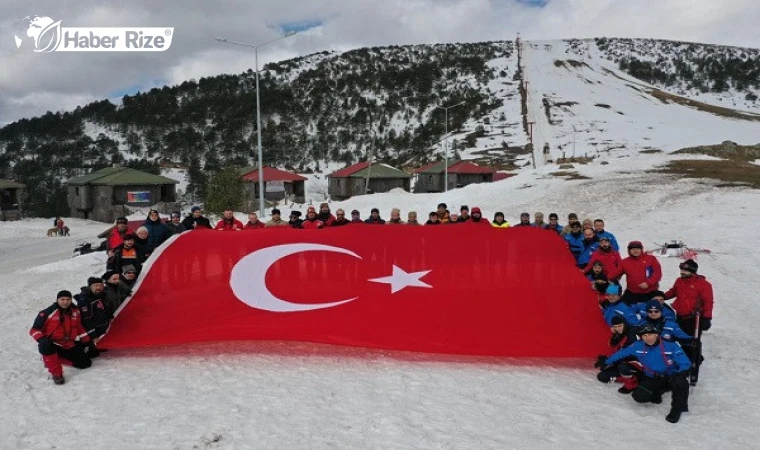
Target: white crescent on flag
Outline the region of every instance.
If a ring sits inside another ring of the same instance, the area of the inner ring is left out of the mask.
[[[287,312],[306,311],[334,307],[354,300],[359,297],[325,303],[307,304],[294,303],[277,297],[270,292],[266,283],[266,275],[270,267],[283,257],[309,251],[322,251],[346,254],[362,260],[358,254],[343,248],[319,244],[297,243],[272,246],[255,251],[242,258],[231,270],[230,286],[235,296],[241,301],[249,306],[257,309],[275,312]]]

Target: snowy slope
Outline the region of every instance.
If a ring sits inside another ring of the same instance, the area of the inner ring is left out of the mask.
[[[665,423],[669,394],[662,405],[638,405],[611,386],[597,383],[591,361],[579,361],[570,368],[552,368],[551,361],[521,361],[408,354],[285,343],[220,344],[106,355],[85,372],[67,368],[68,384],[55,387],[44,370],[27,331],[37,311],[50,304],[58,289],[77,289],[89,276],[103,273],[102,254],[66,259],[77,237],[95,236],[103,224],[67,219],[75,238],[46,238],[47,219],[0,224],[0,281],[8,304],[0,310],[0,323],[8,338],[3,352],[0,436],[0,449],[76,448],[144,449],[249,448],[325,449],[329,448],[428,449],[583,448],[591,449],[667,447],[677,449],[755,448],[760,438],[760,391],[756,388],[759,372],[754,344],[757,304],[759,256],[748,243],[760,218],[757,191],[716,188],[714,184],[646,175],[641,170],[669,159],[666,155],[611,160],[609,166],[595,162],[578,170],[593,180],[565,182],[550,176],[551,166],[488,185],[475,185],[442,194],[416,195],[397,193],[363,196],[330,206],[359,209],[365,215],[376,205],[386,217],[391,207],[427,211],[443,200],[455,209],[461,204],[480,205],[489,218],[499,209],[513,222],[522,211],[558,212],[563,218],[573,210],[583,217],[603,217],[622,243],[638,238],[647,244],[680,238],[691,246],[711,248],[716,255],[699,257],[700,271],[714,283],[716,298],[714,327],[705,335],[705,361],[699,386],[691,391],[690,410],[676,426]],[[662,259],[666,288],[676,278],[678,259]],[[530,314],[524,303],[516,309],[516,314]]]
[[[531,41],[524,44],[525,79],[528,83],[528,102],[529,118],[534,122],[534,145],[537,150],[542,150],[545,143],[549,143],[552,160],[563,156],[592,156],[608,154],[612,156],[632,156],[643,150],[656,149],[668,152],[691,146],[719,143],[726,140],[747,144],[754,144],[760,141],[760,114],[746,113],[759,120],[742,120],[718,115],[673,102],[664,102],[650,94],[654,87],[633,78],[618,70],[615,64],[602,58],[589,56],[579,60],[567,41]],[[544,102],[551,106],[549,116]]]

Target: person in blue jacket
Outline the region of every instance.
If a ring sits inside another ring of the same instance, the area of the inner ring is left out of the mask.
[[[577,259],[578,267],[584,269],[589,262],[593,254],[599,247],[599,241],[593,230],[589,229],[585,229],[583,232],[583,238],[581,242],[581,251]]]
[[[661,307],[662,316],[667,320],[676,321],[676,313],[674,309],[664,301],[664,293],[661,291],[653,291],[650,296],[650,300],[655,300],[659,302]],[[639,302],[631,305],[634,309],[642,318],[646,317],[647,305],[650,302]]]
[[[632,326],[638,326],[640,319],[631,307],[620,301],[622,290],[621,286],[616,284],[610,283],[606,291],[606,297],[600,304],[603,313],[604,319],[608,326],[613,326],[613,318],[616,316],[620,316],[624,318],[625,322]]]
[[[666,341],[660,338],[658,330],[649,324],[639,329],[640,340],[616,352],[605,361],[605,366],[613,365],[627,358],[633,357],[640,363],[642,375],[637,386],[632,395],[635,401],[639,403],[653,403],[658,404],[662,402],[662,393],[671,390],[672,396],[671,409],[665,420],[671,423],[678,423],[682,412],[688,412],[688,405],[689,387],[688,374],[691,364],[678,343]]]
[[[619,245],[614,235],[604,229],[605,225],[604,221],[601,219],[595,219],[593,223],[594,230],[596,234],[597,238],[607,237],[610,241],[612,247],[615,251],[619,251]]]
[[[171,236],[171,232],[165,224],[161,222],[160,216],[157,210],[150,210],[146,219],[142,226],[146,228],[148,231],[147,243],[150,248],[155,249],[157,248]]]
[[[646,306],[646,315],[642,316],[640,327],[648,324],[657,328],[660,333],[661,338],[667,341],[677,341],[684,343],[692,341],[692,337],[687,334],[680,328],[675,320],[669,320],[663,316],[663,309],[659,301],[653,299],[648,302]]]
[[[580,255],[583,250],[583,234],[581,230],[581,226],[580,222],[574,222],[569,227],[569,232],[565,233],[563,237],[567,243],[571,252],[576,260],[576,263]]]

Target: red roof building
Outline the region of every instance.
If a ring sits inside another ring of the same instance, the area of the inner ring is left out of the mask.
[[[250,211],[258,210],[259,190],[259,177],[261,172],[263,174],[264,190],[264,196],[265,202],[274,204],[284,200],[302,203],[305,201],[305,185],[306,177],[290,172],[268,166],[264,166],[261,171],[255,166],[241,169],[242,178],[246,185],[247,197],[245,201],[245,208]]]

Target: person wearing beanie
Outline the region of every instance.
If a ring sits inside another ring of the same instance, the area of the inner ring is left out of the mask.
[[[276,227],[284,227],[288,226],[288,222],[282,219],[280,209],[274,208],[271,213],[271,220],[267,221],[265,225],[267,228]]]
[[[324,223],[318,219],[318,216],[316,210],[312,205],[307,208],[306,219],[302,222],[301,227],[303,229],[320,229],[324,228]]]
[[[92,363],[87,351],[92,346],[92,342],[81,322],[81,314],[77,306],[72,305],[72,293],[66,289],[57,293],[55,303],[38,313],[29,333],[38,345],[38,350],[42,357],[44,365],[50,373],[55,384],[60,385],[65,383],[61,358],[68,360],[75,368],[82,369],[90,367]]]
[[[372,208],[371,211],[370,217],[364,221],[364,223],[374,225],[383,225],[387,222],[380,217],[380,213],[378,208]]]
[[[337,218],[332,214],[328,203],[324,202],[319,205],[319,211],[317,215],[317,219],[323,223],[323,226],[328,227],[333,225],[333,223]]]
[[[609,283],[603,300],[600,303],[600,305],[605,322],[610,326],[612,325],[612,319],[616,316],[621,316],[630,326],[637,326],[640,320],[636,313],[632,308],[620,301],[622,290],[620,286],[613,283]]]
[[[634,375],[636,372],[636,368],[627,364],[627,362],[621,362],[620,364],[608,366],[605,363],[609,355],[599,354],[594,367],[601,369],[597,376],[598,381],[605,383],[609,383],[618,379],[624,384],[617,391],[625,395],[631,392],[637,387],[638,379]],[[610,329],[612,334],[609,340],[609,345],[611,350],[608,354],[613,354],[618,351],[631,345],[638,340],[637,333],[638,328],[634,326],[629,325],[622,316],[617,315],[612,318]]]
[[[494,218],[491,224],[493,228],[509,228],[510,226],[509,222],[505,221],[505,216],[503,212],[497,212],[494,214]]]
[[[676,322],[676,314],[673,308],[664,301],[664,292],[660,291],[651,291],[649,300],[631,304],[632,308],[637,311],[640,317],[645,318],[647,315],[648,304],[652,301],[657,301],[660,305],[663,317],[668,320]]]
[[[689,410],[688,406],[689,386],[688,376],[691,364],[680,345],[676,343],[662,340],[657,329],[649,325],[645,325],[639,329],[639,340],[626,347],[619,350],[601,363],[604,368],[616,365],[621,362],[636,359],[641,366],[641,375],[638,382],[638,386],[632,392],[633,399],[638,403],[662,403],[662,393],[668,390],[672,390],[671,410],[665,419],[672,424],[679,421],[682,413]],[[621,369],[621,373],[627,376],[626,369]]]
[[[121,278],[122,282],[123,282],[131,289],[137,281],[137,272],[136,267],[130,264],[122,266]]]
[[[98,277],[90,277],[87,281],[87,286],[81,288],[80,293],[74,296],[77,306],[81,312],[81,316],[82,324],[90,338],[94,340],[105,333],[112,318],[113,311],[107,304],[105,300],[105,286],[102,278]],[[99,353],[96,349],[92,349],[95,351],[87,353],[92,358],[97,357]]]
[[[171,235],[179,234],[187,230],[181,222],[181,213],[178,211],[173,211],[170,216],[170,220],[165,224]]]
[[[288,225],[292,228],[296,229],[300,229],[303,222],[304,221],[300,218],[302,214],[300,211],[291,211],[289,217]]]
[[[133,233],[133,230],[129,228],[128,223],[128,219],[125,217],[120,217],[116,219],[116,225],[109,234],[107,242],[108,252],[109,250],[109,256],[112,255],[112,252],[123,243],[125,235]]]
[[[627,304],[631,305],[635,303],[644,302],[648,300],[652,297],[652,292],[658,291],[662,275],[661,267],[657,257],[644,253],[642,241],[630,241],[627,247],[628,256],[621,261],[619,276],[625,276],[626,290],[623,296],[623,301]]]
[[[645,313],[638,327],[648,325],[657,329],[660,334],[662,339],[666,341],[672,341],[677,340],[683,344],[690,343],[692,337],[684,333],[675,321],[669,320],[664,317],[662,313],[663,308],[658,300],[652,299],[647,302],[645,308]]]
[[[191,207],[191,212],[188,216],[183,219],[182,224],[186,230],[212,229],[209,219],[202,215],[202,209],[198,205]]]
[[[108,271],[101,277],[105,280],[104,289],[104,301],[109,313],[113,316],[115,312],[123,302],[131,293],[132,288],[123,281],[122,282],[121,276],[118,272],[112,271]]]
[[[713,315],[713,291],[712,286],[703,275],[697,275],[698,263],[692,259],[688,259],[679,265],[680,276],[675,282],[672,288],[667,291],[664,296],[665,300],[676,298],[672,305],[677,313],[676,321],[680,328],[688,335],[696,338],[692,346],[688,346],[684,349],[692,362],[696,364],[692,379],[695,383],[698,376],[699,367],[702,362],[702,342],[701,338],[702,332],[710,329]],[[699,328],[697,331],[697,320],[699,320]]]
[[[148,247],[152,249],[156,249],[168,239],[172,234],[168,227],[163,223],[157,210],[150,210],[146,219],[140,228],[146,228],[148,234],[146,239]],[[139,234],[139,228],[138,230],[138,236]]]
[[[361,219],[360,212],[355,209],[351,211],[351,223],[363,223],[365,222]]]
[[[119,272],[123,272],[122,268],[127,264],[135,266],[138,275],[147,257],[144,248],[138,248],[136,244],[136,238],[134,234],[129,233],[124,236],[124,242],[113,251],[113,255],[109,257],[107,264],[107,270],[111,270]]]

